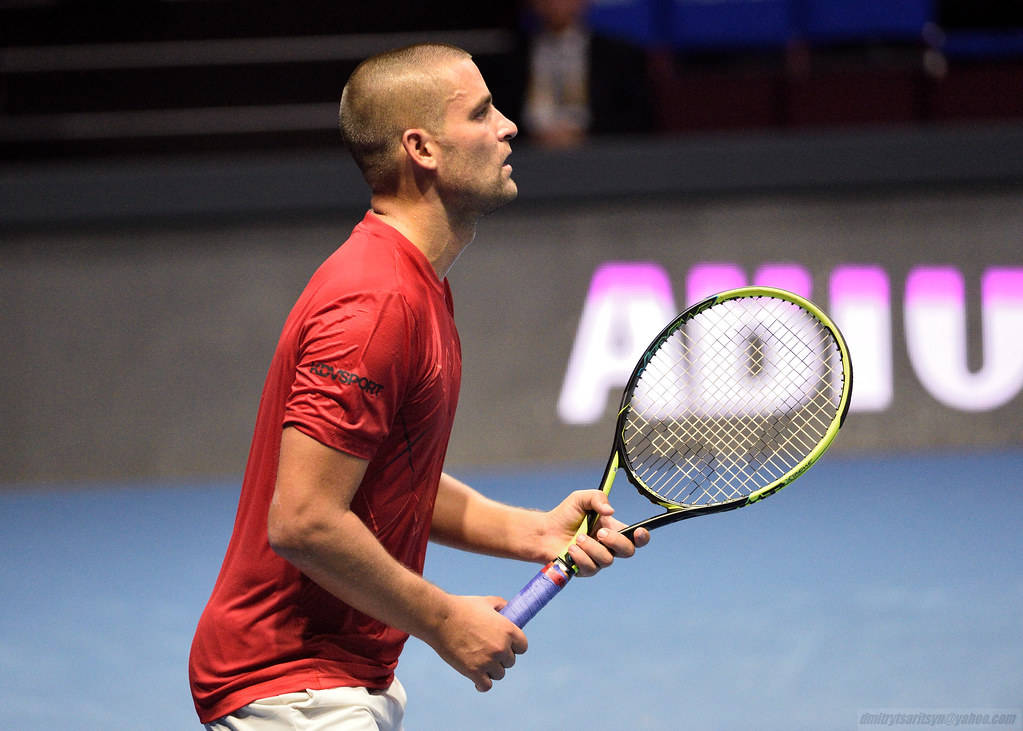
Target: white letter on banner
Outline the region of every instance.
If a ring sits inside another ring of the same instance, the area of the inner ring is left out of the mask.
[[[677,313],[672,287],[666,272],[660,265],[650,262],[610,262],[600,266],[593,274],[557,407],[559,417],[568,424],[594,423],[603,416],[611,389],[623,387],[645,347],[653,338]]]
[[[890,405],[893,396],[890,292],[887,274],[879,266],[844,266],[834,269],[830,279],[830,308],[833,319],[845,337],[853,365],[854,385],[850,409],[856,411],[882,411]]]
[[[816,340],[811,332],[800,320],[777,314],[771,318],[761,318],[755,305],[750,305],[749,317],[759,319],[752,335],[731,337],[735,347],[727,356],[718,350],[712,354],[699,350],[701,339],[695,332],[699,327],[697,322],[690,326],[694,333],[693,341],[696,345],[692,358],[694,372],[703,369],[719,373],[718,380],[728,378],[732,385],[730,391],[735,397],[723,399],[717,394],[715,404],[702,404],[699,392],[687,394],[690,409],[696,413],[712,413],[746,417],[747,403],[756,403],[763,407],[770,403],[775,410],[784,411],[788,405],[801,403],[813,396],[813,385],[821,374],[810,372],[804,373],[803,378],[782,383],[772,378],[771,374],[779,372],[799,372],[799,368],[777,369],[766,368],[754,377],[749,372],[747,351],[743,344],[753,345],[750,338],[758,340],[758,348],[775,341],[771,334],[783,329],[795,336],[794,349],[803,356],[803,362],[808,362]],[[691,268],[687,277],[687,303],[691,305],[715,293],[744,286],[748,283],[744,270],[734,263],[703,262]],[[812,296],[812,277],[806,268],[796,263],[771,262],[762,264],[754,273],[753,281],[756,286],[778,287],[808,298]],[[764,351],[765,363],[798,356],[774,351]]]
[[[911,362],[922,384],[940,402],[950,407],[973,412],[996,409],[1014,398],[1023,387],[1023,268],[994,268],[986,270],[981,283],[981,303],[983,366],[978,372],[970,372],[967,365],[965,290],[962,274],[952,267],[920,267],[911,271],[906,282],[905,322],[907,345]]]
[[[697,390],[685,394],[686,409],[696,414],[709,415],[748,416],[749,403],[784,411],[787,404],[798,404],[812,395],[811,382],[819,374],[807,373],[802,381],[781,383],[770,377],[780,369],[765,368],[754,377],[749,371],[747,346],[752,345],[751,338],[757,340],[757,348],[764,348],[775,339],[770,334],[781,328],[796,336],[794,347],[801,348],[806,363],[812,338],[796,320],[785,322],[784,316],[776,314],[777,319],[761,317],[754,304],[749,304],[749,315],[741,321],[742,328],[753,328],[752,333],[732,333],[724,340],[733,344],[731,352],[726,353],[717,348],[710,352],[703,350],[699,319],[688,325],[694,352],[690,355],[693,374],[703,371],[716,373],[715,381],[720,384],[729,383],[731,388],[722,387],[714,394],[714,401],[705,403],[703,395]],[[686,277],[687,303],[691,305],[719,292],[745,286],[748,280],[743,269],[732,263],[703,262],[692,267]],[[800,265],[784,263],[770,263],[760,266],[753,277],[756,285],[779,287],[808,297],[812,288],[810,274]],[[767,364],[784,357],[780,352],[765,350],[762,355]],[[652,404],[645,407],[656,418],[667,418],[676,415],[659,413]],[[702,379],[697,375],[694,380],[699,383]],[[722,395],[732,393],[731,399]],[[667,358],[670,363],[678,358]]]

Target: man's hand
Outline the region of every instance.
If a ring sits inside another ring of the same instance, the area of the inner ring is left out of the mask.
[[[599,490],[583,490],[572,493],[547,515],[550,545],[557,547],[551,549],[551,556],[557,555],[573,537],[584,516],[591,511],[597,514],[597,530],[594,537],[582,534],[569,549],[569,554],[577,566],[579,576],[591,576],[612,563],[615,557],[631,557],[637,548],[649,543],[649,531],[642,528],[635,531],[634,543],[618,532],[625,524],[612,517],[614,511],[605,494]]]
[[[494,681],[502,679],[507,669],[513,666],[517,655],[525,652],[528,645],[525,633],[498,612],[507,602],[497,597],[451,596],[440,623],[431,635],[423,638],[450,665],[473,682],[477,690],[483,692],[490,690]]]

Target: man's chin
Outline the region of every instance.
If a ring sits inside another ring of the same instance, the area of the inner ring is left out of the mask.
[[[495,195],[491,200],[489,205],[485,207],[484,215],[491,213],[513,201],[517,198],[518,194],[517,184],[513,181],[509,179],[499,194]]]

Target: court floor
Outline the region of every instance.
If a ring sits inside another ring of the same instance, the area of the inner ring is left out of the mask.
[[[1023,450],[989,454],[891,456],[877,458],[827,457],[794,485],[752,509],[692,520],[660,531],[637,559],[621,561],[597,578],[575,581],[526,628],[531,648],[493,692],[480,694],[422,643],[411,639],[398,669],[410,697],[407,731],[498,729],[868,729],[881,712],[992,714],[1008,710],[1015,718],[989,728],[1023,728]],[[185,729],[198,727],[187,690],[186,664],[192,630],[215,578],[233,520],[237,480],[199,484],[100,485],[0,491],[0,552],[0,727],[11,729]],[[459,475],[498,499],[538,507],[549,506],[570,490],[595,484],[603,464]],[[430,547],[426,576],[450,591],[511,596],[535,571],[535,567]],[[650,510],[623,481],[612,493],[626,519]]]

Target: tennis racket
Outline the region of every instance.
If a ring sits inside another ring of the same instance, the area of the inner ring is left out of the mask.
[[[642,354],[627,383],[618,414],[612,451],[602,481],[602,490],[608,494],[620,468],[643,496],[666,510],[620,530],[630,539],[638,528],[654,529],[693,517],[736,509],[758,502],[794,481],[822,456],[835,437],[847,414],[852,388],[852,368],[848,349],[838,328],[814,303],[784,290],[763,287],[746,287],[717,294],[687,309],[663,329]],[[565,586],[577,570],[566,550],[549,562],[500,612],[522,628]],[[592,532],[597,517],[593,513],[583,520],[575,537]]]

